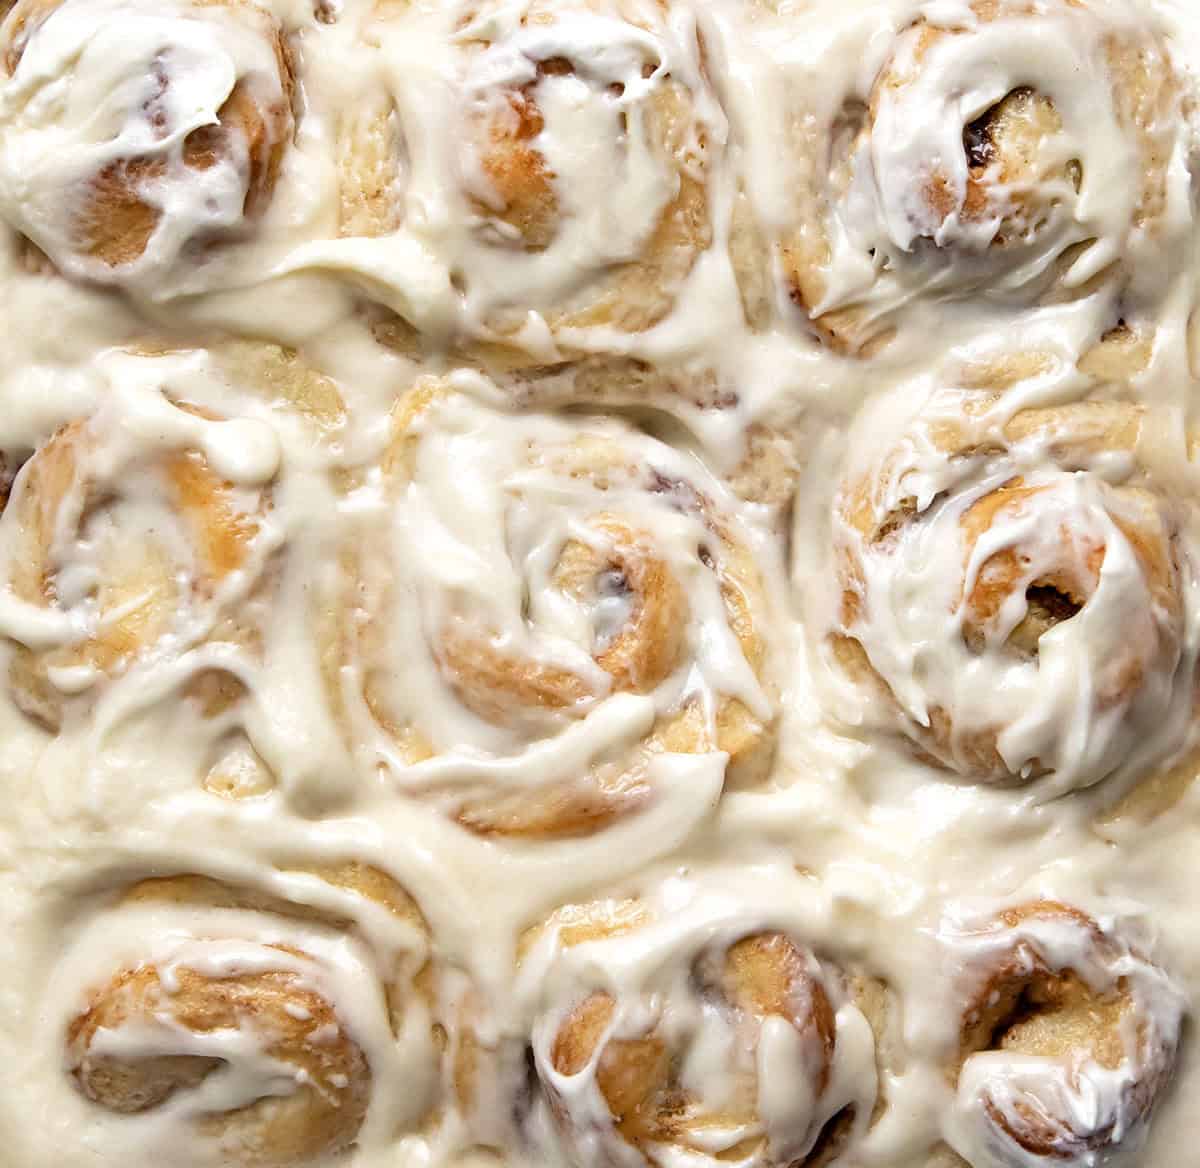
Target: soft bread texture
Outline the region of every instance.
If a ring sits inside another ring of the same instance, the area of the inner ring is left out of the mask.
[[[773,688],[764,629],[770,613],[759,569],[723,498],[706,494],[706,482],[675,478],[664,448],[634,432],[607,425],[571,434],[546,420],[482,416],[444,385],[427,380],[397,402],[382,468],[393,499],[423,491],[443,449],[438,420],[449,437],[457,427],[456,419],[510,433],[504,450],[514,498],[521,499],[526,478],[559,494],[545,521],[569,524],[571,531],[548,566],[516,556],[496,570],[515,574],[522,588],[546,589],[552,601],[578,614],[584,656],[576,667],[564,664],[563,650],[547,653],[553,634],[513,623],[513,614],[498,610],[491,619],[457,586],[423,601],[437,616],[422,622],[433,680],[446,691],[451,717],[477,720],[533,747],[567,733],[605,701],[628,695],[652,700],[657,710],[648,730],[631,745],[616,741],[585,774],[571,773],[519,792],[472,796],[451,805],[454,817],[471,831],[517,837],[550,838],[592,833],[654,801],[654,761],[661,755],[708,755],[720,760],[727,785],[749,788],[763,781],[774,747]],[[388,663],[400,651],[377,620],[398,597],[390,565],[366,548],[350,549],[343,563],[340,606],[323,614],[327,676],[336,696],[347,664],[364,680],[362,693],[343,707],[343,721],[352,737],[356,709],[387,735],[411,764],[444,754],[423,728],[419,706]],[[715,679],[698,692],[686,679],[694,646],[703,634],[724,637],[758,692],[750,703]],[[702,585],[700,608],[687,600]]]

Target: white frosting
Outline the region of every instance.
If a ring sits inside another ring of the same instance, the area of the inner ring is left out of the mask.
[[[1136,144],[1122,128],[1112,98],[1101,82],[1106,36],[1136,18],[1121,5],[1099,5],[1084,13],[1065,4],[1044,5],[1044,14],[1028,20],[1012,15],[981,24],[965,4],[935,8],[931,22],[936,28],[969,28],[969,35],[943,37],[914,65],[914,32],[904,33],[898,44],[899,70],[916,69],[916,80],[899,91],[883,90],[871,136],[852,160],[854,175],[846,206],[845,238],[838,243],[863,257],[873,249],[876,268],[917,269],[898,278],[909,290],[951,281],[969,288],[986,283],[989,295],[1020,289],[1044,275],[1049,265],[1074,244],[1096,241],[1063,277],[1067,286],[1077,286],[1124,254],[1140,192],[1141,163]],[[962,130],[1015,89],[1014,82],[1052,99],[1062,121],[1061,142],[1042,163],[1050,172],[1040,176],[1035,196],[1045,209],[1024,238],[1006,246],[999,273],[993,258],[972,275],[970,253],[982,253],[994,242],[1006,203],[1005,183],[997,182],[995,213],[972,222],[955,213],[933,222],[913,186],[934,165],[947,174],[952,202],[961,208],[967,187],[967,158],[962,146]],[[948,272],[944,263],[918,249],[920,239],[966,251],[965,262]],[[1083,179],[1079,191],[1051,169],[1078,161]],[[1095,10],[1110,16],[1111,23],[1095,20]],[[831,267],[841,267],[836,252]]]
[[[389,92],[404,108],[403,126],[409,161],[402,228],[367,245],[359,238],[310,243],[287,259],[288,266],[330,268],[356,274],[371,294],[417,326],[454,332],[513,333],[540,359],[553,360],[558,353],[541,319],[587,311],[601,294],[613,295],[613,275],[638,258],[680,189],[681,175],[702,176],[714,140],[724,135],[723,117],[704,84],[693,15],[680,9],[667,19],[653,0],[614,0],[610,2],[556,5],[553,22],[523,2],[413,8],[404,36],[389,35],[385,26],[376,25]],[[487,212],[502,209],[480,155],[494,124],[512,130],[512,102],[529,97],[538,107],[542,129],[528,142],[547,174],[556,204],[552,237],[542,247],[523,249],[516,228]],[[690,117],[664,137],[654,103],[671,85],[687,87],[693,106]],[[539,72],[546,64],[565,63],[563,72]]]
[[[274,48],[232,9],[124,0],[65,0],[34,30],[0,102],[0,205],[6,218],[42,248],[60,268],[83,277],[109,279],[104,262],[80,253],[75,240],[88,186],[105,170],[136,160],[161,165],[161,173],[140,180],[136,193],[159,215],[144,252],[124,267],[123,278],[150,290],[164,279],[190,242],[240,225],[247,196],[249,162],[244,141],[231,137],[231,151],[201,170],[184,164],[184,141],[196,130],[217,125],[222,108],[240,82],[265,106],[286,104]]]
[[[711,736],[720,703],[736,698],[768,726],[775,719],[773,685],[755,675],[738,641],[720,591],[729,560],[760,546],[754,528],[737,522],[737,500],[694,459],[616,422],[568,422],[541,414],[503,415],[464,395],[436,402],[414,424],[413,472],[397,506],[388,489],[363,488],[356,495],[357,547],[378,543],[381,519],[390,545],[380,557],[368,546],[353,568],[352,610],[344,619],[364,625],[363,639],[379,643],[349,650],[338,681],[354,745],[364,767],[382,758],[404,788],[442,792],[514,791],[572,781],[593,766],[628,755],[660,716],[697,702]],[[666,675],[646,692],[623,690],[597,663],[625,606],[650,604],[615,569],[599,573],[595,596],[573,596],[554,580],[564,547],[573,543],[605,554],[619,536],[602,524],[608,516],[648,547],[686,594],[678,652]],[[526,662],[556,667],[575,679],[582,695],[564,708],[515,708],[497,723],[456,695],[454,685],[471,684],[445,657],[444,639],[451,635],[493,645],[516,670]],[[413,728],[427,740],[436,757],[410,765],[376,720],[382,710],[382,721]],[[764,636],[771,629],[772,598],[749,593],[748,614]],[[669,754],[655,761],[660,770],[674,764]],[[618,595],[602,594],[608,576]],[[361,691],[368,681],[374,711]],[[692,772],[691,758],[677,762]]]
[[[1059,1158],[1080,1165],[1136,1164],[1146,1136],[1146,1121],[1130,1103],[1142,1076],[1159,1074],[1174,1055],[1184,1002],[1162,972],[1119,944],[1113,952],[1102,953],[1086,927],[1070,920],[1032,917],[1013,929],[990,929],[986,922],[953,921],[942,933],[946,944],[960,952],[968,985],[971,973],[986,979],[989,960],[1024,945],[1024,962],[1031,967],[1038,961],[1053,973],[1069,971],[1094,990],[1104,994],[1119,985],[1129,995],[1133,1012],[1123,1027],[1124,1062],[1112,1069],[1081,1052],[1072,1059],[999,1050],[972,1054],[959,1075],[956,1104],[948,1125],[950,1142],[973,1164],[1034,1166],[1046,1159],[1013,1138],[1012,1134],[1048,1120],[1060,1145]]]
[[[1138,774],[1187,740],[1191,717],[1197,630],[1191,567],[1195,544],[1191,523],[1182,537],[1176,508],[1142,483],[1128,453],[1072,451],[1072,437],[1052,424],[997,454],[971,453],[1004,419],[980,419],[964,449],[940,449],[927,428],[970,407],[971,394],[936,396],[895,452],[881,462],[881,497],[870,499],[875,526],[900,513],[899,531],[874,541],[846,517],[855,500],[843,496],[834,538],[861,569],[861,616],[847,627],[913,724],[928,728],[937,710],[953,725],[946,763],[971,771],[970,744],[991,733],[1006,771],[1014,777],[1051,773],[1041,789],[1056,792],[1094,783],[1121,769]],[[1052,586],[1062,595],[1072,595],[1079,611],[1039,636],[1036,655],[1015,652],[1006,642],[1029,612],[1031,589]],[[990,505],[1012,493],[973,540],[967,534],[974,508]],[[974,593],[995,586],[1004,594],[994,613],[978,613]],[[1161,555],[1163,580],[1151,581],[1146,556]],[[902,511],[912,499],[915,515]]]
[[[641,1161],[637,1153],[615,1132],[612,1117],[595,1080],[608,1042],[653,1035],[667,1045],[679,1065],[678,1082],[691,1098],[682,1120],[686,1135],[677,1143],[655,1145],[652,1154],[671,1167],[727,1160],[736,1148],[747,1165],[790,1163],[809,1155],[827,1121],[852,1108],[851,1129],[864,1130],[877,1090],[871,1029],[844,986],[825,972],[811,953],[804,955],[805,973],[827,997],[833,1013],[832,1052],[823,1051],[808,1004],[795,992],[796,1025],[776,1013],[748,1023],[703,980],[718,980],[724,948],[744,937],[770,931],[801,937],[812,925],[803,882],[780,871],[772,874],[771,888],[759,891],[752,871],[712,872],[722,883],[722,894],[712,895],[687,878],[670,881],[640,908],[652,918],[633,933],[562,947],[554,929],[544,935],[524,961],[517,991],[530,994],[541,1007],[533,1031],[533,1051],[538,1074],[558,1095],[565,1113],[564,1126],[586,1147],[585,1158]],[[597,989],[612,995],[614,1014],[590,1061],[579,1073],[565,1074],[552,1063],[553,1041],[574,1006]],[[744,1094],[747,1076],[752,1084],[753,1119],[746,1118]]]
[[[1096,978],[1124,976],[1167,1046],[1200,993],[1200,936],[1192,913],[1200,794],[1185,783],[1157,818],[1113,812],[1189,756],[1197,644],[1195,469],[1190,458],[1197,258],[1191,183],[1200,23],[1186,0],[1030,1],[1034,14],[980,22],[959,0],[724,0],[538,5],[495,3],[276,0],[243,6],[67,0],[36,29],[0,95],[1,450],[13,493],[1,520],[0,907],[7,957],[0,997],[0,1129],[12,1168],[225,1164],[194,1117],[293,1089],[253,1029],[183,1036],[160,1019],[102,1033],[104,1054],[211,1053],[224,1068],[161,1107],[123,1116],[85,1098],[65,1066],[65,1032],[104,980],[142,961],[160,972],[285,966],[330,1005],[371,1066],[370,1107],[354,1146],[329,1159],[343,1168],[567,1164],[573,1154],[524,1058],[545,1078],[553,1028],[582,988],[614,991],[630,1033],[655,1018],[679,1037],[682,1082],[715,1110],[733,1094],[730,1066],[754,1059],[756,1120],[742,1131],[709,1130],[711,1145],[655,1149],[661,1168],[703,1168],[747,1134],[794,1161],[834,1111],[855,1104],[847,1166],[927,1168],[950,1144],[979,1168],[1041,1165],[997,1138],[982,1099],[1010,1112],[1035,1099],[1087,1127],[1116,1114],[1129,1128],[1081,1165],[1186,1165],[1200,1137],[1200,1060],[1186,1033],[1149,1125],[1124,1108],[1132,1073],[976,1055],[956,1085],[946,1078],[982,946],[943,928],[949,903],[970,896],[981,914],[1044,896],[1076,905],[1128,944]],[[870,569],[862,641],[895,704],[831,667],[826,648],[840,602],[836,552],[856,541],[835,502],[840,486],[875,467],[965,370],[1036,348],[1046,360],[1006,395],[1003,416],[1095,394],[1144,407],[1136,450],[1077,460],[1045,436],[956,459],[918,442],[905,449],[922,520]],[[1023,86],[1053,95],[1064,159],[1082,162],[1081,187],[1049,180],[1050,210],[1034,232],[997,257],[994,220],[947,219],[933,249],[907,201],[930,157],[942,159],[956,193],[965,181],[962,123]],[[546,789],[631,756],[686,693],[711,731],[734,699],[778,737],[769,776],[732,791],[722,749],[643,759],[646,798],[599,830],[568,838],[511,840],[458,826],[462,800]],[[829,210],[825,310],[854,305],[895,334],[867,360],[834,355],[788,297],[784,256],[802,189],[823,189],[831,127],[847,104],[862,103],[919,18],[948,30],[912,87],[881,102],[876,132],[854,145],[848,196]],[[596,659],[630,618],[632,600],[602,573],[587,604],[547,585],[568,540],[603,549],[595,514],[617,511],[645,530],[687,599],[678,665],[646,692],[616,693]],[[810,955],[836,1009],[837,1051],[826,1091],[813,1091],[810,1050],[779,1016],[765,1020],[752,1053],[689,981],[697,957],[759,929],[779,929]],[[966,651],[959,608],[962,581],[1015,541],[1051,558],[1062,526],[1108,549],[1087,606],[1044,638],[1037,663],[1005,657],[998,646],[1021,613],[1004,609],[982,655]],[[247,223],[245,161],[182,174],[179,143],[214,117],[240,77],[272,100],[277,25],[296,64],[298,117],[268,209]],[[469,115],[532,83],[544,121],[536,145],[554,175],[560,231],[543,250],[514,247],[481,167]],[[166,162],[159,230],[118,293],[72,250],[70,191],[109,162],[149,151]],[[585,693],[578,705],[490,721],[463,706],[437,660],[435,638],[448,612],[476,617],[525,661],[571,672]],[[1114,103],[1102,47],[1109,33],[1164,45],[1183,96],[1156,136],[1164,205],[1153,226],[1138,222],[1137,148]],[[685,177],[704,186],[702,245],[671,271],[656,320],[590,326],[579,317],[638,257]],[[19,595],[29,458],[70,422],[82,423],[96,499],[74,494],[54,522],[52,591]],[[172,456],[191,452],[228,482],[237,511],[260,519],[244,564],[210,587],[162,472]],[[392,105],[403,154],[382,185],[400,205],[384,236],[339,238],[339,158],[347,118]],[[120,617],[95,599],[113,563],[152,544],[178,597],[166,630],[108,671],[79,648]],[[1005,766],[1052,771],[1026,785],[990,786],[918,757],[895,728],[938,704],[965,730],[996,723]],[[323,619],[351,608],[384,648],[387,704],[428,739],[432,757],[415,762],[364,700],[359,658],[323,659]],[[518,937],[564,904],[633,896],[653,908],[653,923],[605,941],[518,953]],[[719,522],[762,577],[752,616],[768,652],[753,669],[701,550]],[[1123,527],[1128,488],[1146,489],[1172,541],[1175,609],[1157,604]],[[1015,471],[1045,490],[1045,508],[1007,517],[965,563],[957,519]],[[146,877],[184,872],[260,895],[255,907],[119,903],[120,890]],[[787,506],[743,498],[745,435],[783,436],[801,469]],[[420,904],[429,937],[368,899],[303,871],[351,859],[384,870]],[[1124,316],[1153,341],[1129,385],[1078,371],[1079,359]],[[387,471],[394,403],[426,374],[450,389],[415,425],[411,474]],[[537,456],[599,437],[621,452],[621,473],[604,489]],[[21,708],[10,665],[43,659],[59,728]],[[841,978],[860,967],[890,987],[890,1019],[875,1035]],[[691,106],[668,164],[653,141],[651,109],[671,84]],[[467,1107],[453,1084],[468,1018],[491,1062]],[[1148,665],[1131,698],[1096,703],[1115,655]],[[500,327],[522,375],[471,371]],[[170,65],[160,138],[143,108],[158,60]],[[383,988],[428,985],[393,1034]],[[1035,938],[1047,961],[1084,961],[1069,930]],[[602,1125],[591,1073],[561,1087]],[[429,342],[384,345],[390,308]],[[215,672],[238,681],[229,701],[204,703],[202,682]],[[589,355],[575,397],[564,355]],[[56,263],[31,265],[22,232]]]

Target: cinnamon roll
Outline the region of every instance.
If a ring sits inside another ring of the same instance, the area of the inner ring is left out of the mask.
[[[876,1090],[873,1029],[879,996],[865,980],[848,976],[831,961],[817,957],[801,935],[752,911],[733,920],[692,900],[671,908],[638,900],[607,901],[559,909],[527,944],[526,965],[547,989],[533,1032],[534,1063],[569,1161],[582,1165],[744,1164],[756,1168],[811,1168],[836,1162],[870,1125]]]
[[[269,204],[293,128],[291,63],[281,27],[265,9],[243,0],[18,0],[0,28],[0,50],[6,79],[0,92],[0,209],[9,222],[68,276],[151,291],[180,266],[195,263],[213,243],[241,235]]]
[[[254,605],[261,603],[269,558],[279,539],[270,521],[270,485],[280,454],[273,434],[259,423],[214,419],[198,408],[161,399],[128,412],[119,394],[90,417],[63,425],[22,464],[0,520],[0,576],[5,597],[5,633],[12,647],[8,686],[15,703],[29,716],[52,730],[88,709],[106,685],[137,668],[180,658],[207,645],[188,672],[202,701],[219,707],[236,683],[222,667],[222,655],[252,646]]]
[[[959,1050],[949,1073],[958,1093],[948,1132],[952,1145],[975,1168],[1053,1165],[1105,1165],[1136,1153],[1173,1072],[1184,999],[1165,973],[1136,950],[1117,930],[1103,926],[1079,909],[1045,899],[1016,906],[985,920],[952,923],[941,934],[960,969],[968,1002],[962,1020]]]
[[[1109,280],[1135,304],[1153,302],[1172,263],[1171,247],[1187,209],[1183,89],[1153,17],[1125,0],[970,0],[945,12],[924,11],[898,32],[868,91],[848,95],[841,109],[810,108],[796,119],[799,154],[795,228],[783,236],[779,256],[792,296],[827,343],[840,351],[870,351],[896,331],[898,313],[914,300],[977,297],[1023,306],[1081,296]]]
[[[145,1155],[184,1139],[196,1163],[290,1167],[351,1148],[363,1132],[375,1094],[407,1068],[408,1110],[428,1104],[436,1074],[427,992],[421,988],[428,930],[414,902],[390,876],[361,863],[343,863],[286,874],[280,881],[311,903],[195,875],[147,879],[126,890],[113,912],[108,948],[142,950],[92,983],[65,1027],[65,1070],[81,1097],[125,1126]],[[372,959],[339,934],[344,931],[374,943],[380,952]],[[397,1054],[399,1039],[411,1048]]]
[[[389,233],[402,222],[423,256],[433,260],[444,295],[462,297],[458,322],[464,352],[497,368],[544,365],[578,349],[589,329],[636,335],[668,315],[687,276],[711,238],[707,176],[712,117],[694,31],[661,0],[528,0],[516,5],[488,1],[450,6],[436,14],[437,21],[454,20],[454,29],[437,35],[451,45],[446,67],[453,79],[440,114],[452,131],[433,139],[424,119],[399,117],[386,103],[343,127],[343,232]],[[382,279],[378,249],[356,253],[317,249],[316,256],[360,266],[374,282]],[[399,185],[418,207],[450,197],[453,214],[432,218],[424,209],[416,222],[394,209]],[[375,25],[383,49],[409,35],[411,12]],[[385,300],[405,316],[406,293],[399,285]],[[412,343],[403,327],[386,331],[393,343]],[[415,260],[398,273],[401,284],[413,274]],[[414,291],[428,294],[434,278]]]
[[[967,778],[993,783],[1017,783],[1044,776],[1049,790],[1066,790],[1093,784],[1115,772],[1137,773],[1181,745],[1191,715],[1195,646],[1182,571],[1188,559],[1177,505],[1139,464],[1135,450],[1146,419],[1142,406],[1089,400],[1050,408],[1021,408],[986,392],[946,392],[933,395],[904,438],[861,473],[851,472],[834,502],[834,538],[841,601],[833,636],[834,652],[853,677],[882,696],[900,728],[928,755]]]
[[[677,769],[742,786],[760,781],[772,752],[776,698],[764,627],[772,609],[759,560],[769,564],[770,544],[754,534],[729,492],[696,461],[619,423],[500,413],[442,383],[426,380],[399,402],[393,414],[393,437],[383,463],[384,505],[341,570],[327,660],[331,688],[349,739],[410,790],[439,797],[458,821],[475,832],[534,837],[584,834],[646,804]]]

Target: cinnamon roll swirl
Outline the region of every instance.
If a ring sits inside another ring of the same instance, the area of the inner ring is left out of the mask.
[[[656,903],[625,899],[570,906],[555,913],[529,944],[526,966],[546,989],[533,1034],[534,1063],[569,1160],[580,1165],[744,1164],[756,1168],[809,1168],[835,1163],[869,1126],[876,1093],[873,1024],[879,1024],[879,988],[816,955],[800,934],[752,912],[730,919],[695,901],[672,907],[673,922]]]
[[[755,535],[727,490],[694,460],[619,423],[500,413],[439,382],[425,381],[401,400],[393,414],[393,438],[384,461],[383,531],[369,525],[343,571],[328,655],[330,683],[350,740],[410,789],[439,797],[459,822],[473,831],[535,838],[587,833],[645,804],[679,767],[740,786],[760,781],[772,753],[776,699],[764,628],[772,607],[759,560],[770,564],[770,544]]]
[[[834,504],[834,537],[841,596],[832,644],[850,674],[882,695],[902,730],[929,756],[969,779],[1014,784],[1041,777],[1052,791],[1088,786],[1118,771],[1135,774],[1181,745],[1191,715],[1195,645],[1184,574],[1187,558],[1178,508],[1137,462],[1136,448],[1145,420],[1143,407],[1097,400],[1041,409],[1008,406],[1004,398],[969,391],[936,393],[901,441],[864,472],[850,474]]]
[[[970,0],[945,11],[925,11],[898,33],[868,92],[849,95],[840,110],[808,109],[798,120],[800,167],[795,229],[781,241],[782,264],[792,295],[824,339],[839,351],[869,351],[896,330],[896,314],[915,299],[954,299],[973,295],[1018,306],[1077,297],[1110,280],[1136,304],[1160,294],[1180,216],[1188,216],[1184,174],[1183,89],[1153,17],[1123,0]]]
[[[588,329],[638,334],[665,318],[711,233],[707,175],[712,119],[695,33],[660,0],[531,0],[515,5],[489,2],[450,6],[436,17],[454,20],[446,69],[454,76],[441,114],[455,131],[433,140],[418,118],[407,123],[385,104],[343,129],[343,231],[390,232],[402,222],[425,257],[432,259],[444,294],[458,291],[463,351],[498,368],[552,363],[581,344]],[[424,210],[416,222],[393,209],[399,185],[418,206],[450,197],[455,214],[433,222]],[[380,282],[378,253],[323,250],[313,255],[362,267],[368,278]],[[406,36],[412,14],[404,13],[376,26],[382,46]],[[404,316],[409,299],[401,282],[385,299]],[[402,328],[386,331],[393,343],[411,341]],[[412,168],[391,156],[413,154]],[[424,185],[437,179],[436,197]]]
[[[379,1090],[407,1072],[405,1109],[417,1114],[431,1102],[436,1070],[427,989],[423,989],[428,930],[414,902],[390,876],[363,864],[345,862],[281,877],[300,901],[195,875],[147,879],[126,890],[112,912],[111,933],[101,945],[85,939],[86,966],[102,970],[104,949],[129,950],[131,957],[96,975],[64,1029],[65,1068],[75,1089],[91,1106],[102,1110],[148,1155],[185,1140],[192,1163],[287,1168],[320,1160],[357,1143]]]
[[[1184,999],[1169,978],[1114,929],[1103,926],[1079,909],[1044,899],[1009,908],[988,919],[950,924],[941,936],[959,966],[968,1002],[962,1021],[959,1051],[949,1073],[958,1093],[948,1132],[952,1145],[974,1168],[1055,1165],[1107,1165],[1136,1154],[1174,1067]]]
[[[261,424],[215,419],[197,408],[163,399],[128,412],[119,394],[90,417],[63,425],[22,464],[0,520],[0,578],[4,589],[5,633],[12,646],[8,682],[13,700],[29,716],[53,731],[86,712],[105,686],[141,666],[178,659],[201,646],[210,646],[189,673],[199,698],[218,706],[227,700],[232,679],[221,679],[221,645],[234,652],[252,645],[254,604],[260,603],[269,558],[279,539],[270,521],[270,484],[279,458],[275,437]]]
[[[168,274],[199,260],[213,243],[242,234],[269,204],[293,127],[291,62],[281,27],[265,9],[244,0],[18,0],[0,30],[5,81],[0,92],[0,212],[65,275],[144,291],[160,287]]]

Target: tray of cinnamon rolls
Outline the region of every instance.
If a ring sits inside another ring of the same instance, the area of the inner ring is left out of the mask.
[[[1189,0],[0,0],[0,937],[0,1166],[23,1168],[1186,1168],[1200,1162],[1200,926],[1200,281],[1200,13]]]

